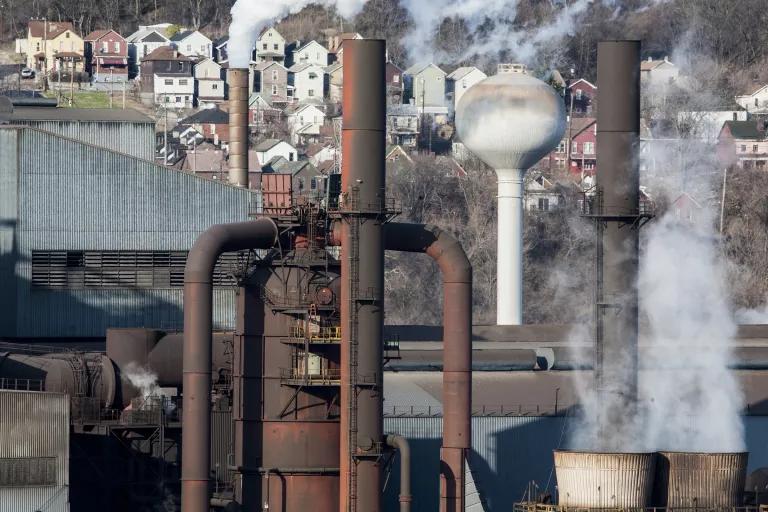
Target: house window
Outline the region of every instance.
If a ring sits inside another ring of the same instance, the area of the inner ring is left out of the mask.
[[[577,100],[581,100],[583,96],[583,92],[581,89],[577,89],[579,90],[576,90],[575,99]]]
[[[398,84],[400,80],[399,74],[398,76],[397,74],[393,76],[393,83]]]
[[[192,46],[191,44],[187,44],[186,48],[188,52],[191,52],[192,50]]]
[[[266,51],[268,47],[266,43],[264,43],[263,46],[263,50],[265,50]]]
[[[549,198],[538,198],[538,209],[541,211],[549,211]]]
[[[218,84],[214,83],[213,85],[212,83],[212,90],[217,90],[218,88]]]
[[[735,111],[733,114],[733,121],[737,121],[737,114]]]
[[[572,146],[572,153],[578,153],[578,143],[575,141],[573,141]]]
[[[305,185],[305,181],[303,177],[299,177],[298,180],[298,185],[299,191],[305,190],[304,189]]]
[[[278,95],[278,86],[275,84],[273,84],[272,87],[272,95],[274,96]]]
[[[277,43],[273,45],[273,49],[276,51],[280,50],[279,49],[279,45]]]
[[[585,154],[594,154],[594,143],[592,142],[584,142],[583,145],[583,150]]]
[[[462,82],[462,88],[466,89],[467,87],[467,83],[466,79],[463,79]]]
[[[70,33],[68,32],[65,33],[65,38],[69,38],[70,37]]]
[[[746,145],[744,145],[742,144],[740,148],[741,152],[744,153],[746,152]]]
[[[311,190],[316,190],[317,188],[317,179],[316,177],[312,177],[310,182],[310,186]]]
[[[171,86],[174,84],[173,79],[165,79],[164,81],[164,85]]]
[[[565,153],[566,151],[566,141],[562,139],[558,146],[556,152],[559,153]]]
[[[754,106],[757,107],[759,106],[759,102],[758,98],[755,98],[754,102]]]
[[[278,73],[278,69],[277,71],[276,69],[272,71],[272,79],[273,81],[277,81],[279,78]]]
[[[752,146],[752,151],[753,153],[757,153],[758,151],[758,145],[756,144]]]
[[[308,95],[309,97],[313,97],[314,95],[314,91],[313,89],[309,89],[308,91]]]
[[[180,79],[179,81],[179,85],[181,86],[185,86],[188,85],[188,80],[186,79]]]
[[[147,45],[143,45],[143,55],[145,58],[148,53],[148,47]]]
[[[207,53],[206,50],[206,45],[201,45],[200,49],[202,54],[206,54]]]
[[[295,154],[293,152],[289,152],[289,161],[294,161],[295,159]]]
[[[164,102],[167,103],[169,103],[170,99],[168,96],[165,96],[164,98]]]
[[[114,49],[115,53],[120,53],[120,42],[114,42]]]
[[[108,43],[109,42],[106,41],[102,42],[102,51],[103,53],[107,53],[108,51]]]
[[[316,73],[312,72],[310,72],[309,75],[309,79],[316,79],[318,75]]]
[[[184,63],[180,61],[178,63],[178,67],[179,71],[183,71],[184,67]]]
[[[595,166],[595,164],[593,163],[585,163],[584,165],[584,169],[587,170],[594,170]]]
[[[176,96],[175,99],[176,103],[181,103],[181,98],[180,96]]]

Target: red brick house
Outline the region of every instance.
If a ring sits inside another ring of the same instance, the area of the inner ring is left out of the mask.
[[[572,82],[568,86],[566,90],[566,110],[571,110],[571,100],[573,101],[572,110],[572,115],[577,116],[595,116],[597,105],[597,87],[587,80],[582,78]]]
[[[385,75],[387,87],[387,92],[388,96],[402,100],[403,90],[403,81],[402,70],[396,65],[391,62],[387,62],[385,70]]]
[[[91,77],[94,82],[124,81],[128,80],[128,46],[126,41],[120,34],[113,30],[96,30],[87,35],[84,39],[85,63],[85,70]]]
[[[550,169],[569,169],[573,175],[592,175],[596,173],[596,132],[597,128],[596,119],[591,117],[572,117],[567,125],[565,134],[559,145],[548,157],[548,165]]]

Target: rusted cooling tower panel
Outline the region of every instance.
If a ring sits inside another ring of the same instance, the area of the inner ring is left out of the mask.
[[[741,506],[745,485],[748,457],[748,453],[704,453],[660,452],[658,456],[654,497],[654,506],[676,508],[708,508]]]
[[[652,497],[655,465],[655,453],[608,453],[561,451],[555,451],[554,455],[559,505],[565,507],[602,508],[642,508],[650,506]]]
[[[228,73],[229,99],[229,182],[234,185],[249,188],[248,161],[248,104],[249,96],[248,92],[249,74],[249,69],[232,68]]]
[[[594,209],[598,233],[596,305],[596,382],[599,401],[604,408],[599,419],[601,425],[622,432],[629,431],[634,417],[632,411],[637,401],[638,299],[636,286],[638,275],[639,177],[638,156],[640,109],[640,41],[609,41],[598,44],[598,88],[601,92],[597,126],[598,174]],[[607,444],[604,449],[618,452],[623,447]],[[612,439],[623,439],[621,434]]]
[[[381,508],[381,457],[383,435],[382,391],[383,281],[384,262],[383,225],[385,221],[385,137],[386,115],[385,68],[385,42],[381,40],[349,40],[344,43],[344,75],[342,145],[342,251],[341,322],[342,334],[341,357],[341,459],[340,511],[345,512],[379,512]]]

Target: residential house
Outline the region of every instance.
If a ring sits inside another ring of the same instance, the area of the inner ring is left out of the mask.
[[[126,38],[128,46],[129,78],[139,77],[141,72],[141,66],[143,59],[159,48],[170,45],[170,39],[166,37],[163,30],[144,27],[140,29]]]
[[[284,63],[285,59],[285,48],[286,42],[282,35],[273,27],[268,27],[262,31],[256,43],[256,62],[260,63],[267,62],[275,62]]]
[[[126,41],[120,34],[113,30],[97,30],[84,37],[84,43],[85,71],[90,74],[94,82],[113,82],[118,81],[123,82],[128,80],[128,46]]]
[[[680,137],[687,139],[696,139],[712,143],[716,143],[723,125],[727,121],[747,121],[749,114],[747,111],[739,108],[735,108],[730,110],[714,111],[694,111],[678,112],[676,126]]]
[[[703,209],[702,205],[686,192],[683,192],[678,198],[674,200],[670,206],[670,210],[678,221],[693,225],[697,225],[701,222],[706,220],[706,213]]]
[[[445,89],[446,73],[434,64],[428,64],[416,64],[405,70],[403,74],[405,82],[405,99],[420,108],[427,107],[445,107]]]
[[[279,108],[274,107],[260,94],[256,93],[252,93],[249,98],[249,125],[254,133],[259,133],[261,127],[266,123],[274,122],[280,119],[282,112]]]
[[[650,57],[646,60],[641,62],[641,79],[651,86],[665,86],[675,83],[679,77],[679,68],[667,59],[666,55],[663,60],[654,60]]]
[[[193,62],[191,58],[181,54],[170,45],[158,48],[142,59],[141,68],[141,91],[146,94],[151,94],[153,104],[174,108],[192,108],[194,101],[194,79],[192,69]]]
[[[768,160],[768,142],[765,130],[762,125],[755,121],[726,121],[723,125],[718,140],[718,154],[722,162],[727,165],[735,164],[746,169],[766,169]]]
[[[17,42],[17,50],[23,50],[26,57],[26,66],[38,71],[73,70],[81,73],[84,69],[83,63],[84,47],[83,39],[75,32],[72,22],[55,22],[39,20],[31,20],[28,24],[26,42]]]
[[[343,64],[338,62],[337,62],[325,68],[324,72],[328,77],[328,98],[330,102],[337,103],[341,103],[342,99],[343,85]]]
[[[266,139],[256,145],[253,149],[257,161],[260,166],[264,166],[275,157],[281,157],[290,162],[298,161],[298,153],[296,148],[292,145],[285,141],[277,139]]]
[[[329,52],[325,47],[316,41],[312,40],[300,46],[292,51],[292,58],[289,63],[291,66],[299,64],[309,64],[322,67],[328,66],[328,58]]]
[[[336,62],[343,63],[343,44],[345,40],[363,39],[363,36],[358,33],[355,32],[351,33],[337,33],[330,35],[328,40],[329,60],[329,64],[332,64]]]
[[[213,59],[213,41],[198,31],[187,30],[176,33],[171,39],[172,46],[178,50],[182,54],[194,58],[202,58]]]
[[[403,74],[402,70],[398,66],[393,63],[388,61],[386,64],[385,73],[385,77],[387,88],[387,94],[390,102],[402,103],[404,87]]]
[[[412,150],[417,147],[419,131],[419,113],[416,105],[406,104],[391,104],[387,106],[387,139],[390,144],[397,145]]]
[[[288,107],[285,112],[291,132],[291,142],[295,145],[301,144],[303,145],[316,142],[320,139],[320,131],[325,122],[325,113],[318,106],[311,104],[296,104]]]
[[[450,107],[454,112],[461,98],[469,88],[487,78],[487,75],[473,65],[469,67],[460,67],[447,76],[445,84],[446,90],[446,97]]]
[[[562,195],[555,184],[541,173],[537,172],[531,172],[526,176],[525,183],[524,206],[526,211],[531,211],[548,212],[560,207],[563,200]]]
[[[569,121],[563,138],[556,149],[551,152],[546,163],[551,170],[563,170],[568,169],[573,175],[591,175],[597,173],[596,164],[597,160],[596,149],[596,136],[597,124],[595,118],[581,117],[582,118],[571,117]]]
[[[222,64],[228,62],[228,44],[229,38],[228,36],[224,36],[213,41],[213,58],[217,63]]]
[[[210,108],[201,110],[179,121],[177,127],[180,133],[188,127],[192,127],[198,132],[202,134],[205,140],[209,141],[218,146],[223,142],[229,142],[229,114],[217,108]],[[176,128],[173,133],[176,137]]]
[[[262,166],[262,174],[291,174],[292,190],[294,197],[298,195],[315,194],[322,192],[323,177],[318,171],[316,167],[308,161],[289,161],[280,156],[276,156],[268,162]]]
[[[294,86],[294,100],[301,102],[311,102],[319,104],[323,102],[324,94],[324,71],[322,67],[312,64],[297,64],[289,69],[289,85]]]
[[[735,99],[736,103],[750,113],[764,113],[768,112],[768,85],[763,85],[754,88],[748,94],[736,96]]]
[[[307,146],[305,153],[306,158],[314,165],[319,168],[323,162],[333,161],[337,160],[340,154],[336,145],[329,143],[315,143]]]
[[[570,83],[567,87],[565,93],[566,110],[573,116],[589,116],[594,117],[597,105],[597,88],[594,84],[582,78]]]
[[[222,103],[225,99],[225,86],[224,73],[221,65],[211,59],[207,58],[195,64],[193,72],[195,84],[194,92],[198,105],[205,107],[212,106]]]
[[[284,106],[293,101],[293,87],[288,84],[289,77],[288,70],[278,62],[272,61],[259,62],[254,66],[252,74],[253,78],[252,88],[252,92],[259,94],[273,106]]]

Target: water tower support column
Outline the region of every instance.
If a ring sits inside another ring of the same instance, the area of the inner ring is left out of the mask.
[[[508,169],[498,169],[497,173],[498,185],[497,268],[497,325],[521,325],[523,313],[523,191],[524,170]]]

